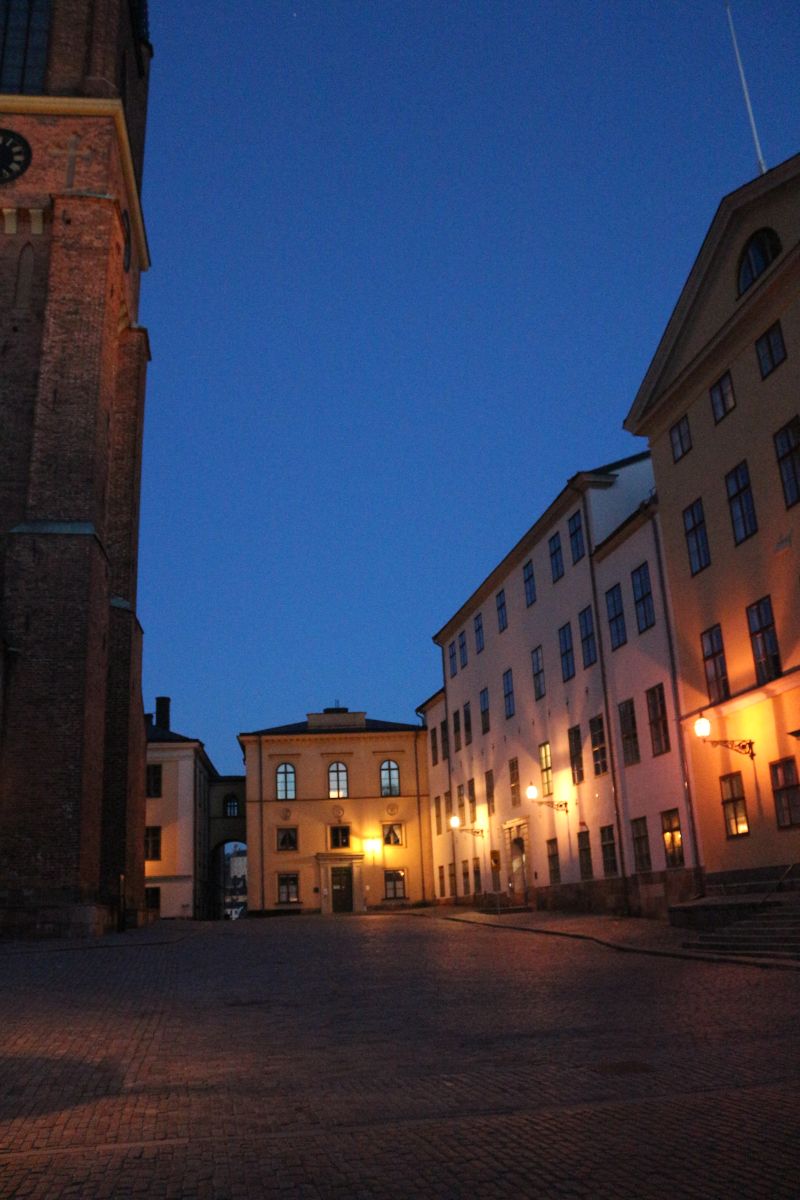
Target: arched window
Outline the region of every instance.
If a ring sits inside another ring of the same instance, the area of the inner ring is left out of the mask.
[[[742,295],[779,255],[782,249],[780,241],[774,230],[765,227],[753,234],[745,245],[739,262],[738,277],[738,295]]]
[[[329,798],[333,799],[344,798],[348,797],[348,785],[347,766],[342,762],[335,762],[330,764],[328,771],[329,787]]]
[[[239,817],[239,801],[237,795],[234,793],[228,793],[224,799],[224,808],[226,817]]]
[[[278,800],[295,800],[296,794],[295,769],[293,765],[288,763],[281,763],[278,767],[276,773],[276,788]]]
[[[381,796],[400,796],[400,781],[398,764],[392,760],[386,760],[381,764],[380,771]]]

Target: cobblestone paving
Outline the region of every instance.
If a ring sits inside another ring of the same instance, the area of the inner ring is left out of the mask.
[[[593,943],[444,920],[400,915],[251,921],[212,925],[166,925],[84,946],[4,945],[0,951],[0,1198],[38,1200],[146,1197],[150,1200],[421,1198],[628,1200],[799,1200],[800,974],[726,964],[621,954]]]

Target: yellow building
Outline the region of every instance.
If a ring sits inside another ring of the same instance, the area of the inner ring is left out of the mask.
[[[248,911],[251,915],[284,912],[355,912],[402,907],[432,899],[432,879],[425,732],[424,727],[369,719],[364,713],[336,707],[308,715],[305,721],[238,735],[245,756],[248,847]]]
[[[800,214],[800,156],[796,156],[723,199],[624,425],[649,439],[658,493],[668,582],[674,605],[681,714],[687,738],[702,857],[710,883],[741,883],[758,875],[775,877],[800,859],[800,786],[797,781],[800,726]]]

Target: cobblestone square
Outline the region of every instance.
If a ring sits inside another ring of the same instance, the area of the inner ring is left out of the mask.
[[[148,1197],[158,1200],[375,1197],[582,1198],[754,1198],[795,1200],[800,1193],[797,1146],[800,1123],[800,972],[620,952],[590,942],[411,914],[162,925],[88,944],[6,944],[1,947],[0,1197],[36,1200]]]

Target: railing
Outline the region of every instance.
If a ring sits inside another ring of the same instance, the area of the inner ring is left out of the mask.
[[[782,886],[785,881],[797,867],[800,867],[800,862],[796,862],[788,867],[786,869],[777,881],[776,880],[759,901],[759,905],[765,904],[774,893],[781,890]]]

